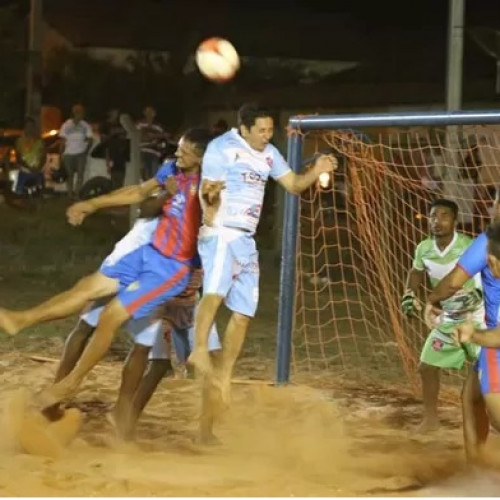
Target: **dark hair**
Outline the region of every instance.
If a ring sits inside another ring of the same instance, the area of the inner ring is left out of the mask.
[[[238,114],[238,127],[243,125],[249,130],[255,123],[258,118],[267,118],[272,116],[269,110],[261,106],[257,103],[246,103],[239,109]]]
[[[488,226],[486,230],[486,235],[488,239],[488,252],[490,253],[498,259],[500,259],[500,222],[495,222]]]
[[[454,218],[457,218],[458,214],[458,206],[454,201],[447,199],[441,198],[433,201],[431,205],[431,209],[435,207],[444,207],[449,209],[452,211]]]
[[[184,140],[194,144],[199,153],[203,154],[207,147],[209,142],[212,140],[213,136],[209,130],[205,128],[197,127],[199,128],[194,127],[186,130],[181,136]]]

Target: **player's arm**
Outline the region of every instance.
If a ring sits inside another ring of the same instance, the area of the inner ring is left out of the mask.
[[[500,327],[483,330],[475,328],[475,327],[472,321],[467,321],[467,322],[457,327],[454,334],[456,344],[472,342],[483,347],[494,348],[500,348]]]
[[[419,288],[423,285],[425,278],[425,273],[423,270],[412,268],[408,274],[405,290],[401,302],[401,306],[404,314],[408,316],[412,316],[421,311],[423,307],[418,299]]]
[[[156,179],[150,179],[142,184],[124,187],[107,194],[71,205],[66,212],[69,223],[73,225],[80,225],[87,216],[101,209],[119,206],[131,205],[140,203],[153,193],[157,189],[159,185]]]
[[[416,247],[412,268],[409,272],[407,278],[405,290],[401,302],[401,306],[404,314],[408,316],[416,316],[416,314],[422,310],[422,305],[418,299],[418,295],[420,288],[424,283],[425,277],[424,263],[422,257],[422,243]]]
[[[474,240],[462,255],[453,270],[441,280],[434,290],[430,294],[427,299],[424,315],[425,320],[428,326],[434,325],[436,317],[441,313],[438,306],[441,301],[445,300],[453,295],[462,288],[469,279],[482,271],[487,265],[487,240],[486,235],[482,234]]]
[[[297,174],[289,169],[287,173],[276,178],[276,179],[285,190],[290,193],[296,195],[301,193],[315,183],[322,173],[330,173],[337,169],[338,165],[337,159],[331,155],[321,155],[316,158],[311,166],[302,174]]]
[[[471,277],[471,275],[458,264],[457,264],[451,272],[442,279],[429,295],[427,301],[430,304],[437,306],[442,301],[450,297],[460,290]]]
[[[177,183],[175,177],[171,176],[166,181],[162,190],[155,194],[155,196],[151,196],[140,203],[139,211],[140,217],[151,218],[161,215],[164,205],[168,199],[174,196],[177,190]]]
[[[208,146],[203,157],[202,164],[202,179],[200,189],[200,194],[204,211],[208,207],[217,208],[220,203],[221,192],[225,187],[225,170],[224,166],[226,162],[224,153],[222,149],[219,145],[218,141],[212,141]]]

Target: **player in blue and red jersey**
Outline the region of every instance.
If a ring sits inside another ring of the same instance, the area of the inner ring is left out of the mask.
[[[54,404],[71,394],[80,384],[84,377],[106,353],[117,331],[124,322],[131,318],[137,319],[149,316],[155,308],[184,290],[189,281],[192,267],[198,264],[197,248],[197,237],[201,220],[201,211],[198,193],[201,159],[211,135],[206,129],[190,129],[181,137],[176,154],[176,161],[163,166],[154,178],[140,185],[128,186],[108,194],[72,205],[67,212],[68,221],[73,225],[79,225],[89,215],[99,209],[140,203],[159,189],[165,201],[160,219],[151,241],[113,262],[104,262],[99,271],[82,279],[72,288],[31,309],[20,311],[0,310],[0,328],[12,335],[27,327],[40,322],[65,317],[82,310],[89,301],[108,296],[115,296],[106,306],[101,315],[95,332],[74,369],[62,380],[43,393],[41,397],[43,404]]]
[[[498,346],[485,344],[489,337],[478,333],[474,337],[474,342],[478,338],[477,344],[482,346],[479,357],[474,369],[470,371],[464,386],[462,396],[462,404],[464,420],[464,439],[467,458],[472,461],[480,459],[482,448],[488,436],[489,424],[488,413],[491,417],[500,394],[500,342]],[[488,331],[495,331],[499,324],[500,306],[500,273],[495,273],[490,263],[488,237],[487,233],[482,233],[473,242],[462,255],[454,269],[448,274],[428,296],[425,312],[425,319],[427,324],[433,324],[441,312],[439,308],[439,303],[454,294],[472,276],[480,272],[481,276],[485,309],[485,321]],[[497,191],[492,213],[492,217],[495,224],[500,223],[500,186]],[[464,342],[471,332],[465,331],[460,339]],[[465,328],[471,330],[470,325]]]

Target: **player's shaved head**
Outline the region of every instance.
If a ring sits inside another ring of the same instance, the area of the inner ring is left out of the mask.
[[[454,201],[447,199],[441,198],[433,201],[431,205],[431,210],[434,208],[441,207],[448,208],[452,213],[455,219],[458,215],[458,206]]]

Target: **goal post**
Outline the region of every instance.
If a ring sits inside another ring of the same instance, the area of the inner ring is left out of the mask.
[[[487,135],[488,126],[500,125],[500,111],[472,111],[387,114],[297,116],[290,118],[288,126],[288,163],[295,173],[302,171],[303,155],[325,150],[341,156],[346,166],[345,177],[350,194],[344,222],[340,223],[336,213],[335,188],[325,194],[330,211],[324,210],[321,191],[316,185],[301,197],[286,193],[284,210],[277,337],[276,384],[289,383],[293,357],[300,366],[300,356],[305,357],[309,370],[319,365],[330,366],[327,359],[337,359],[339,368],[346,369],[354,354],[361,356],[371,344],[391,345],[392,352],[385,347],[374,355],[382,357],[381,366],[397,357],[403,375],[413,380],[419,352],[418,326],[410,326],[411,333],[406,332],[399,309],[402,284],[410,267],[412,250],[427,235],[423,223],[433,190],[421,186],[418,169],[429,167],[425,159],[417,161],[413,157],[441,158],[441,169],[448,180],[440,183],[441,197],[460,198],[462,164],[471,161],[475,169],[489,170],[491,179],[482,186],[491,200],[490,184],[500,184],[500,127],[495,134]],[[476,161],[475,156],[480,145],[483,149],[483,162]],[[360,131],[374,140],[370,145],[354,131]],[[304,278],[307,274],[314,284],[306,291]],[[315,333],[313,343],[306,339],[308,328]],[[301,230],[303,224],[313,227],[307,236]],[[405,217],[415,221],[412,227],[406,227]],[[294,334],[299,340],[301,347],[294,347]],[[314,354],[326,362],[315,364]],[[348,339],[343,324],[352,329]],[[312,263],[306,272],[306,256]],[[296,325],[300,307],[301,325]],[[446,190],[448,186],[458,186],[458,190]],[[331,278],[332,268],[339,277]],[[310,215],[302,216],[301,211],[310,211]],[[462,133],[468,126],[471,133]],[[343,259],[346,251],[352,254]]]

